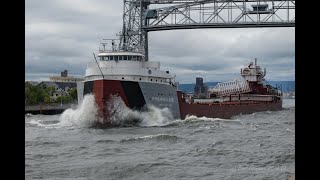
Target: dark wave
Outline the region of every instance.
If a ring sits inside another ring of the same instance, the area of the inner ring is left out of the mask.
[[[180,138],[178,137],[173,135],[161,134],[156,134],[158,135],[141,136],[143,137],[131,138],[123,139],[119,142],[123,143],[127,143],[142,142],[156,141],[159,142],[175,142]]]
[[[25,145],[26,147],[29,146],[49,146],[58,147],[62,145],[63,144],[59,142],[49,141],[25,141]]]
[[[50,159],[58,157],[56,155],[44,154],[35,154],[37,155],[33,155],[32,158],[32,159],[36,160],[34,159]]]
[[[275,159],[275,163],[279,165],[287,163],[294,163],[295,159],[295,154],[291,154],[291,153],[289,154],[285,154],[276,156]]]
[[[114,167],[110,167],[114,170],[112,172],[111,170],[109,177],[113,177],[110,179],[159,179],[159,178],[161,174],[161,167],[171,167],[172,165],[168,163],[164,162],[156,162],[154,163],[150,162],[146,162],[144,163],[140,163],[133,165],[122,165],[122,167],[121,168],[116,165]],[[159,176],[157,177],[148,176],[149,173],[154,174],[154,173],[158,174],[159,172]],[[169,179],[164,177],[165,178],[160,178],[161,179]],[[110,166],[109,163],[108,166]]]
[[[113,143],[116,141],[105,139],[101,139],[96,141],[98,143]]]

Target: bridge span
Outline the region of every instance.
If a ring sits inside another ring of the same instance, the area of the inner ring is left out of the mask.
[[[145,59],[148,60],[148,32],[153,31],[158,31],[182,29],[224,28],[255,28],[278,27],[295,27],[295,0],[124,0],[123,15],[123,30],[118,34],[120,37],[119,48],[125,50],[130,50],[141,51],[145,53]]]

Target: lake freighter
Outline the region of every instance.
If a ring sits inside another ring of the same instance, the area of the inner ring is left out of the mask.
[[[106,50],[104,43],[103,50],[99,49],[96,62],[88,63],[85,75],[85,80],[77,83],[78,101],[80,104],[86,94],[94,94],[95,99],[98,109],[98,121],[97,126],[102,127],[108,127],[113,126],[114,122],[110,120],[112,115],[109,108],[112,102],[111,98],[116,97],[120,97],[127,107],[131,109],[143,111],[150,105],[160,108],[168,108],[175,119],[183,119],[188,115],[203,116],[213,118],[230,118],[236,115],[271,110],[278,110],[282,108],[282,92],[275,88],[267,84],[263,78],[266,74],[266,70],[262,70],[255,59],[255,63],[251,62],[247,67],[241,70],[241,75],[243,79],[231,82],[221,83],[207,91],[206,95],[201,97],[192,96],[178,90],[178,84],[175,80],[174,76],[168,71],[164,71],[160,69],[160,62],[154,61],[146,61],[142,52],[134,51],[125,51],[114,48],[114,42],[112,42],[112,50]]]

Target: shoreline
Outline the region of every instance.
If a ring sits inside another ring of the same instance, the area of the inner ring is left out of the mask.
[[[31,105],[25,105],[25,114],[33,114],[33,115],[37,114],[52,115],[56,114],[60,114],[67,109],[72,108],[78,107],[77,106],[77,104],[73,103],[69,103],[67,104],[49,104]]]

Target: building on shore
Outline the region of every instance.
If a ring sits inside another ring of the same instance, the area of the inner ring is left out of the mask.
[[[77,82],[85,80],[83,79],[85,78],[70,76],[68,76],[68,70],[65,70],[61,72],[61,76],[51,76],[49,77],[50,81],[55,82],[72,82],[76,83]]]
[[[84,78],[76,77],[72,76],[68,76],[68,70],[65,70],[61,72],[61,76],[52,76],[48,78],[51,80],[47,81],[36,82],[34,81],[27,81],[25,82],[33,86],[38,87],[46,88],[49,87],[54,87],[54,92],[50,93],[50,98],[52,101],[56,101],[58,97],[64,97],[69,95],[69,93],[68,93],[70,89],[77,89],[77,82],[80,81],[84,80]]]
[[[77,87],[76,83],[74,82],[57,82],[47,81],[43,81],[36,86],[44,88],[50,87],[54,87],[55,88],[55,92],[51,94],[50,93],[50,98],[55,101],[56,101],[58,97],[65,96],[69,95],[68,92],[70,89],[76,89]]]
[[[199,98],[207,98],[208,94],[208,87],[207,85],[203,83],[203,78],[197,77],[196,80],[196,84],[194,88],[194,97]]]

